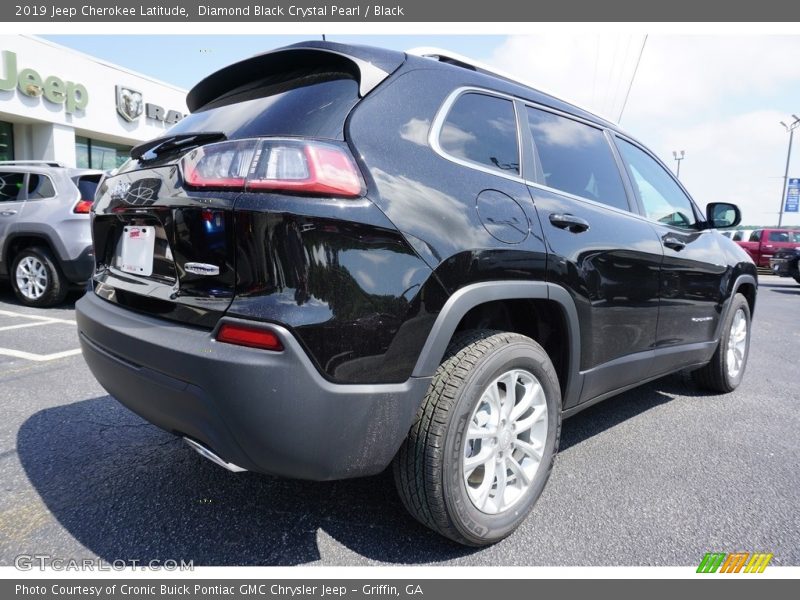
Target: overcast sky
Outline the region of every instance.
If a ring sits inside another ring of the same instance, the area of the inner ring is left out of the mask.
[[[570,35],[562,31],[558,35],[512,36],[333,36],[334,41],[357,42],[401,49],[424,45],[444,47],[486,62],[617,121],[641,50],[641,59],[621,120],[622,128],[651,148],[674,170],[673,150],[684,150],[686,154],[681,166],[680,178],[701,206],[710,201],[733,201],[741,206],[745,224],[776,224],[789,137],[779,121],[792,122],[791,113],[800,114],[800,36],[649,35],[642,51],[644,35],[618,34]],[[130,36],[126,43],[120,43],[121,36],[72,36],[45,36],[51,40],[187,89],[217,68],[244,57],[303,39],[309,36]],[[800,147],[796,147],[789,175],[800,177]],[[784,224],[800,225],[799,213],[784,214]]]

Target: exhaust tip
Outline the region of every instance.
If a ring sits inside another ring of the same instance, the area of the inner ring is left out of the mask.
[[[207,447],[192,439],[185,437],[183,439],[185,443],[203,457],[220,466],[234,473],[245,472],[247,470],[235,464],[226,461],[219,456]]]

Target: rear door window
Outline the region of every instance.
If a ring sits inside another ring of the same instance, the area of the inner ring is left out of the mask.
[[[439,145],[447,155],[507,174],[520,175],[520,166],[518,140],[514,107],[510,100],[485,94],[469,92],[459,96],[449,112],[439,134]]]
[[[233,89],[196,112],[187,116],[168,131],[167,135],[200,132],[222,132],[230,139],[239,139],[262,136],[303,136],[342,140],[346,117],[359,100],[359,85],[352,73],[309,68],[282,73],[275,73]]]
[[[761,236],[761,230],[755,230],[757,231],[752,232],[749,239],[750,242],[760,242]]]
[[[534,155],[537,179],[546,186],[624,210],[630,210],[624,186],[611,149],[602,130],[565,117],[531,107],[527,107],[527,116],[534,146]]]
[[[54,197],[56,195],[54,186],[49,176],[31,173],[28,179],[28,184],[27,199],[41,199]]]
[[[0,202],[4,202],[20,200],[24,198],[24,192],[23,194],[25,174],[17,172],[0,172]]]
[[[790,236],[789,232],[771,231],[768,235],[768,241],[773,242],[784,243],[790,241]]]

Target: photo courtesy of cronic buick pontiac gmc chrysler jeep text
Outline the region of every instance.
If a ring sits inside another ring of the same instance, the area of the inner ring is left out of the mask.
[[[83,355],[97,379],[120,402],[159,427],[185,438],[200,454],[233,471],[247,470],[320,481],[377,474],[392,464],[399,493],[410,512],[423,523],[460,544],[489,545],[514,532],[543,491],[557,452],[562,418],[645,381],[688,368],[703,388],[723,393],[736,389],[745,372],[757,286],[756,268],[743,250],[715,230],[740,223],[739,210],[732,204],[711,203],[703,214],[659,159],[613,124],[584,110],[442,51],[401,52],[324,42],[306,42],[250,58],[209,75],[187,94],[191,114],[161,137],[132,149],[130,161],[98,188],[92,223],[96,265],[89,292],[76,305]]]

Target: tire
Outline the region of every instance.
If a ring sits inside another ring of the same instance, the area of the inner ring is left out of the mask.
[[[800,275],[796,276],[793,276],[794,280],[799,284],[800,284]]]
[[[721,327],[722,334],[717,348],[711,360],[708,364],[692,373],[693,379],[699,387],[712,391],[723,393],[729,393],[736,389],[741,382],[746,368],[749,352],[751,320],[750,309],[746,299],[742,294],[736,294],[733,298],[729,309]],[[744,319],[744,330],[741,325],[733,326],[739,316]],[[744,340],[741,339],[741,331],[744,331]],[[737,356],[741,362],[736,364]]]
[[[557,451],[561,424],[561,395],[556,373],[545,350],[530,338],[514,333],[485,330],[471,330],[458,335],[451,343],[418,412],[416,420],[393,462],[395,482],[404,505],[417,520],[442,535],[464,545],[479,546],[492,544],[510,535],[526,517],[541,494],[549,477]],[[507,386],[501,379],[515,382],[515,404],[520,414],[516,415],[510,403],[503,403]],[[477,440],[469,432],[480,431],[484,435],[491,430],[498,434]],[[507,422],[519,428],[513,432],[499,420],[504,413]],[[499,493],[501,473],[505,476],[504,494]],[[491,457],[473,469],[469,462],[480,462],[482,456]],[[536,461],[534,447],[539,446],[540,458]],[[521,443],[528,443],[528,450],[523,450]]]
[[[68,284],[57,263],[48,249],[43,247],[29,247],[22,250],[14,257],[10,274],[11,283],[16,296],[20,302],[28,306],[37,307],[47,307],[59,304],[64,300],[68,291]]]

